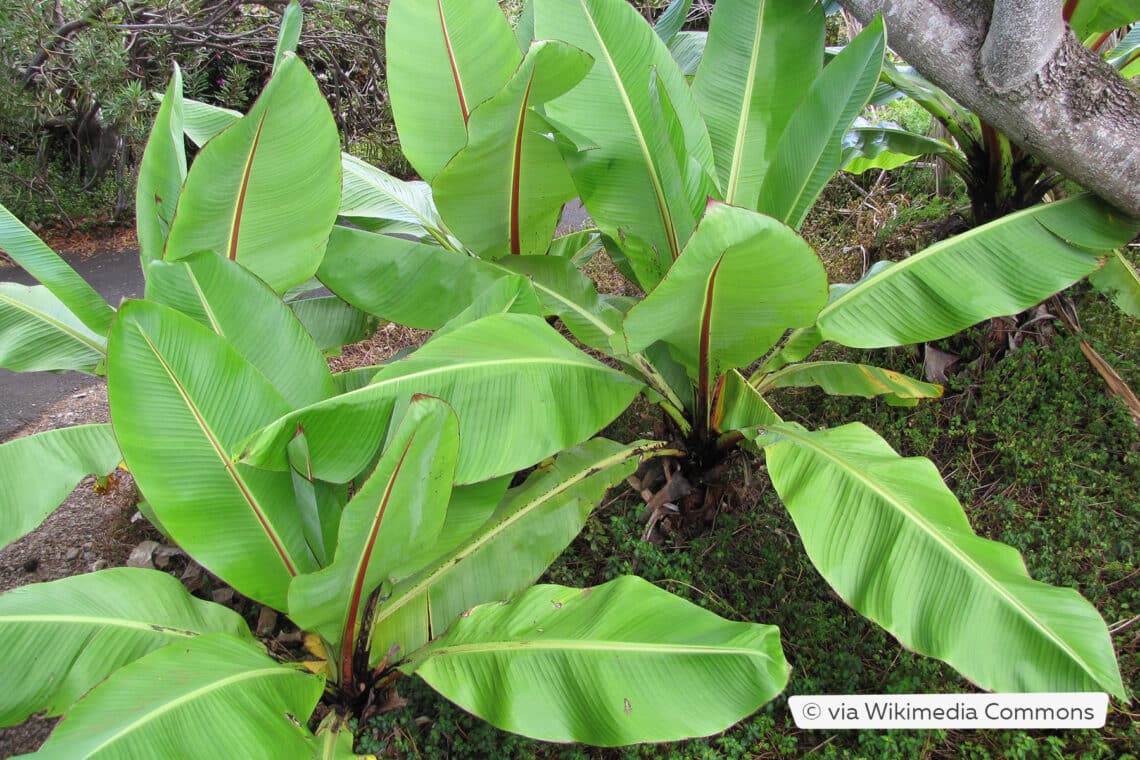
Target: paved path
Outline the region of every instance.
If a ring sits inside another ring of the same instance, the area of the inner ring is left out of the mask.
[[[39,417],[43,412],[61,399],[79,392],[101,379],[77,372],[53,373],[44,372],[14,373],[0,369],[0,440],[5,439],[21,427]],[[144,290],[144,280],[140,268],[138,251],[126,250],[118,252],[98,255],[81,261],[76,255],[64,257],[90,284],[114,306],[118,306],[122,299],[129,297],[141,297]],[[0,268],[0,279],[28,284],[38,283],[19,267]]]

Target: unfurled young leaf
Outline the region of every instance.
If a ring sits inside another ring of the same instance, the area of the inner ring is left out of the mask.
[[[693,83],[693,92],[710,133],[723,200],[730,204],[756,208],[760,189],[788,121],[821,71],[823,59],[824,17],[819,3],[812,0],[784,0],[780,2],[756,2],[752,0],[719,0],[709,23],[708,41]]]
[[[585,149],[569,158],[569,166],[582,201],[603,233],[620,242],[642,288],[653,288],[680,252],[715,185],[712,152],[707,132],[688,87],[664,43],[625,0],[533,0],[536,36],[563,40],[587,52],[596,62],[583,81],[562,97],[548,104],[545,110],[553,125],[581,137]],[[673,109],[672,119],[663,119],[661,110],[653,105],[654,89],[664,92]],[[679,167],[675,160],[674,136],[679,134],[689,161]]]
[[[161,259],[187,170],[183,118],[183,100],[181,71],[176,65],[152,128],[139,168],[139,177],[136,192],[136,222],[141,258],[145,262]]]
[[[829,63],[815,80],[785,127],[760,187],[758,209],[777,218],[798,229],[826,184],[843,163],[843,138],[868,100],[879,78],[886,43],[884,26],[881,17],[877,17]]]

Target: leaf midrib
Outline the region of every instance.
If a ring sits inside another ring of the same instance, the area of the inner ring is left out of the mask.
[[[760,0],[757,15],[752,48],[750,55],[746,86],[742,96],[736,136],[726,195],[726,202],[736,205],[740,205],[737,195],[737,189],[743,169],[743,157],[748,125],[748,117],[751,111],[751,102],[757,73],[756,66],[759,57],[760,43],[764,25],[765,0]]]
[[[238,474],[235,464],[229,457],[217,436],[201,415],[200,411],[177,375],[140,324],[136,326],[141,336],[167,375],[201,430],[205,438],[258,521],[290,575],[295,577],[298,573],[281,539],[253,496],[243,478]]]
[[[118,617],[110,617],[99,615],[90,615],[41,613],[39,614],[9,615],[0,615],[0,624],[7,626],[13,624],[35,624],[40,623],[58,625],[75,625],[87,627],[114,628],[139,631],[151,634],[159,634],[191,638],[200,636],[203,632],[174,627],[165,623],[134,620]]]
[[[657,644],[650,642],[633,642],[604,640],[552,639],[529,639],[443,646],[426,653],[423,662],[442,655],[489,654],[522,650],[539,651],[580,651],[642,653],[653,655],[727,656],[756,658],[772,662],[773,658],[764,652],[751,648],[688,644]]]
[[[676,260],[681,252],[670,209],[665,199],[661,181],[637,114],[628,96],[625,83],[595,22],[592,14],[584,0],[579,0],[580,6],[610,70],[618,92],[641,150],[643,160],[648,172],[670,249],[671,259]]]

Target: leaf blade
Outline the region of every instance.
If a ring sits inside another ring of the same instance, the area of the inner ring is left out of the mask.
[[[625,576],[585,591],[556,586],[536,586],[507,605],[484,605],[473,610],[408,666],[450,699],[501,728],[551,741],[579,741],[605,746],[645,741],[665,741],[711,734],[726,728],[776,695],[785,685],[788,671],[775,627],[725,621],[636,577]]]
[[[999,691],[1068,691],[1105,689],[1123,699],[1124,692],[1106,626],[1094,608],[1073,589],[1056,588],[1031,580],[1019,555],[1010,547],[975,536],[960,505],[927,459],[900,457],[868,427],[854,423],[830,430],[810,432],[784,423],[767,428],[781,439],[765,448],[773,483],[792,516],[812,562],[846,601],[915,650],[946,661],[983,688]],[[820,509],[821,494],[828,506]]]

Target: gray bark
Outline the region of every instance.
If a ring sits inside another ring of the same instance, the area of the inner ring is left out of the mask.
[[[844,7],[865,23],[882,11],[891,47],[930,80],[1032,154],[1127,213],[1140,217],[1140,92],[1103,61],[1082,46],[1060,20],[1060,0],[996,0],[996,13],[992,0],[840,0]]]

